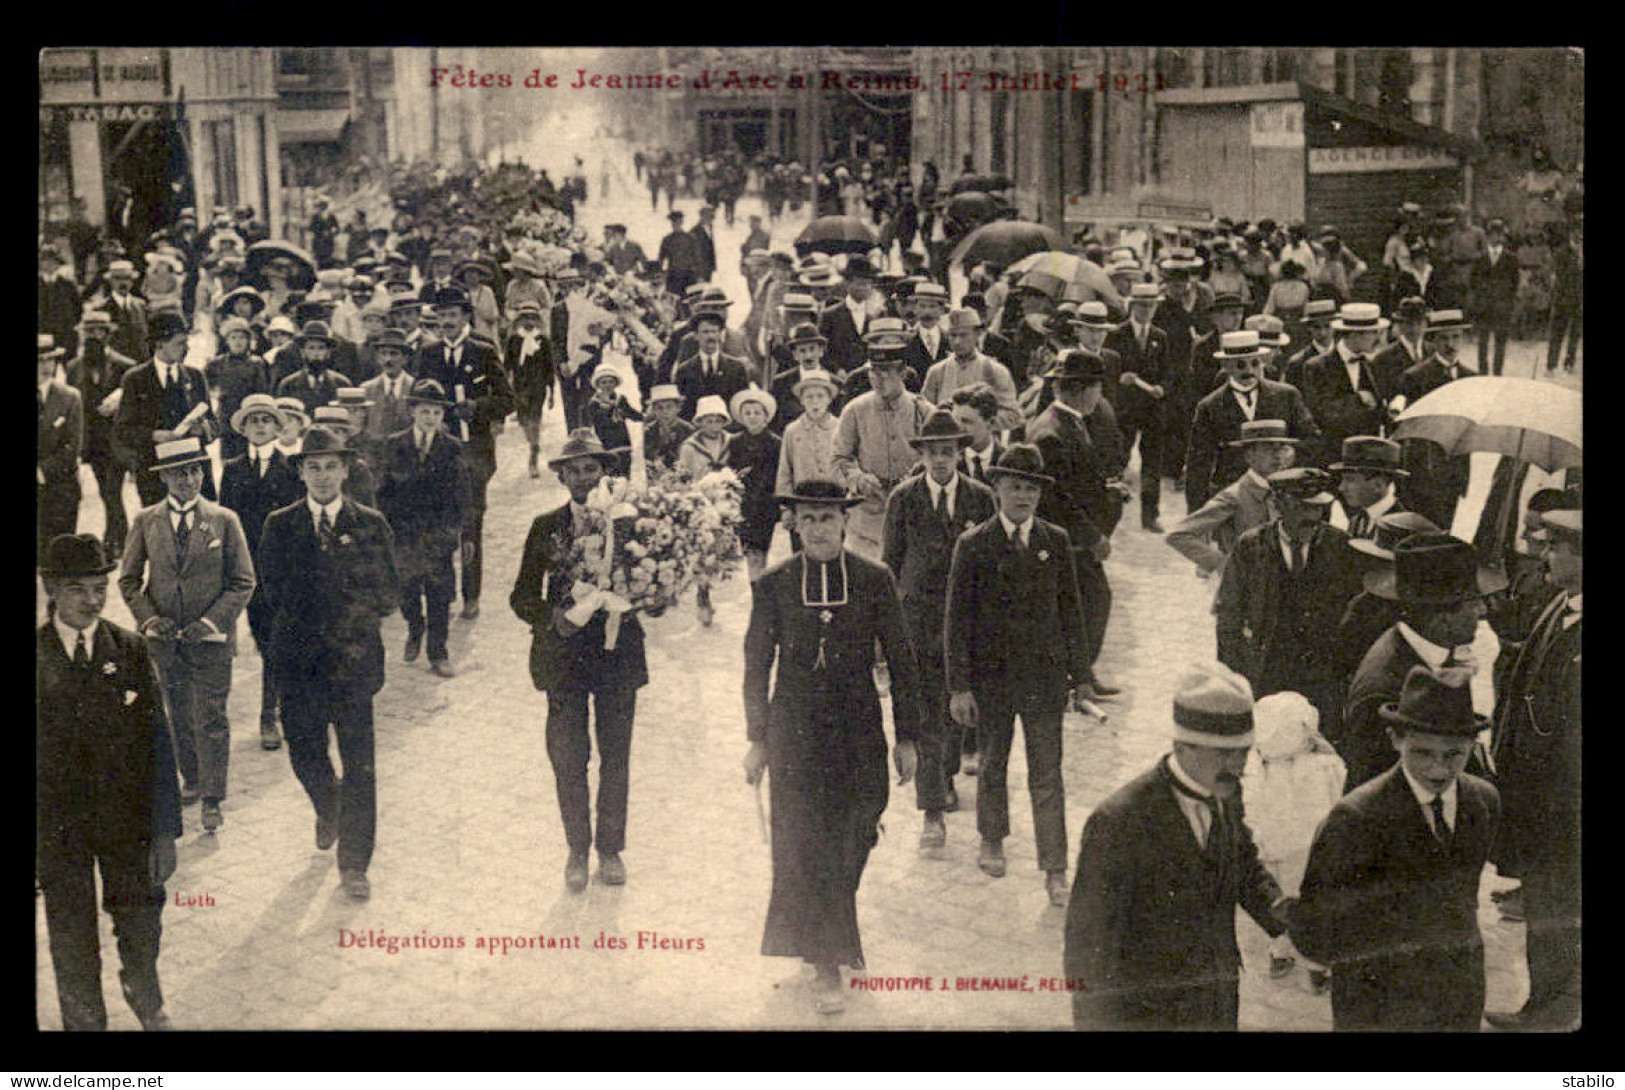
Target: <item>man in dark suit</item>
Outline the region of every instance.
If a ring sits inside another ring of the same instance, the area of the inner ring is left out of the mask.
[[[1553,296],[1548,333],[1547,375],[1554,373],[1561,354],[1564,372],[1572,372],[1575,366],[1583,328],[1583,237],[1578,223],[1571,225],[1566,233],[1555,225],[1548,225],[1554,272]],[[1564,352],[1565,339],[1568,347]]]
[[[960,456],[960,470],[968,477],[991,487],[992,468],[1006,447],[999,440],[995,426],[1002,410],[992,386],[978,383],[956,389],[951,398],[951,408],[956,422],[970,437]]]
[[[1284,420],[1289,438],[1297,440],[1302,451],[1319,433],[1300,392],[1290,385],[1262,377],[1267,348],[1261,345],[1258,332],[1246,330],[1219,334],[1219,348],[1214,354],[1224,368],[1225,383],[1205,395],[1196,405],[1190,430],[1185,487],[1188,512],[1196,512],[1215,494],[1237,481],[1248,468],[1240,445],[1243,423],[1259,420]]]
[[[128,454],[120,449],[116,441],[113,418],[117,405],[107,407],[107,399],[121,387],[124,375],[136,366],[136,361],[112,349],[107,340],[113,328],[110,316],[104,311],[87,310],[81,319],[80,330],[83,336],[79,352],[66,365],[67,382],[79,391],[85,420],[82,460],[89,464],[96,478],[104,513],[104,538],[109,555],[120,555],[129,524],[122,499]]]
[[[728,309],[733,305],[723,287],[708,285],[697,285],[698,289],[691,298],[691,314],[689,319],[674,330],[658,365],[657,374],[674,376],[677,364],[694,356],[698,346],[695,319],[703,311],[713,311],[721,315],[725,322],[720,351],[746,362],[748,375],[754,380],[757,373],[752,363],[754,356],[744,331],[726,327]],[[675,378],[667,377],[661,382],[672,382]]]
[[[1314,836],[1298,903],[1289,910],[1292,940],[1305,955],[1330,966],[1333,1022],[1336,1031],[1477,1031],[1485,1001],[1484,955],[1477,914],[1480,877],[1496,834],[1501,807],[1495,787],[1464,771],[1479,727],[1466,675],[1445,678],[1418,664],[1409,671],[1397,700],[1381,707],[1380,716],[1399,761],[1376,778],[1346,795],[1333,809]]]
[[[692,420],[695,407],[701,397],[713,395],[723,398],[725,404],[731,404],[733,396],[751,385],[747,362],[739,357],[726,354],[721,350],[725,320],[722,311],[706,307],[694,316],[693,327],[697,343],[697,353],[678,364],[673,375],[673,382],[685,398],[683,419]]]
[[[1103,565],[1110,554],[1110,538],[1121,516],[1123,488],[1112,481],[1112,458],[1097,430],[1096,417],[1108,373],[1104,358],[1082,349],[1067,350],[1044,377],[1052,383],[1055,400],[1027,426],[1026,435],[1040,452],[1053,483],[1044,490],[1040,506],[1041,516],[1068,532],[1083,603],[1089,670],[1077,683],[1089,698],[1117,695],[1121,690],[1102,681],[1093,669],[1102,649],[1111,611],[1112,593]]]
[[[993,471],[1000,514],[958,538],[951,561],[946,612],[946,665],[951,714],[957,723],[977,730],[981,762],[976,823],[982,840],[977,863],[984,873],[1001,878],[1007,871],[1002,843],[1009,831],[1006,773],[1016,716],[1022,719],[1039,867],[1046,873],[1046,890],[1052,905],[1064,905],[1067,893],[1064,788],[1062,777],[1062,717],[1071,690],[1088,683],[1090,646],[1069,535],[1061,527],[1035,516],[1044,489],[1055,484],[1036,445],[1012,444]]]
[[[1485,596],[1504,588],[1506,579],[1497,572],[1479,568],[1477,552],[1471,545],[1443,533],[1416,533],[1395,545],[1392,564],[1366,573],[1361,579],[1367,594],[1397,603],[1400,620],[1369,647],[1349,683],[1339,728],[1322,731],[1343,758],[1347,769],[1346,790],[1351,790],[1381,774],[1393,761],[1379,712],[1383,704],[1396,699],[1411,668],[1420,664],[1435,669],[1471,665],[1471,648],[1479,621],[1486,615]]]
[[[1163,297],[1157,285],[1135,284],[1128,302],[1129,320],[1106,337],[1105,345],[1121,357],[1116,402],[1123,454],[1126,460],[1139,438],[1141,469],[1140,499],[1142,528],[1155,533],[1163,532],[1159,522],[1161,485],[1164,463],[1163,441],[1167,423],[1165,407],[1171,368],[1168,333],[1150,323]]]
[[[53,247],[44,246],[40,250],[38,287],[39,317],[36,332],[51,334],[58,345],[71,354],[77,350],[77,334],[76,327],[80,314],[80,294],[72,279],[61,275],[62,257]]]
[[[402,590],[401,609],[408,631],[404,655],[406,663],[417,659],[425,637],[425,603],[427,608],[428,653],[431,672],[441,677],[453,677],[448,648],[449,609],[455,590],[454,559],[470,501],[469,471],[462,443],[443,429],[443,418],[452,405],[443,388],[431,378],[417,381],[409,397],[412,426],[389,437],[380,449],[379,505],[395,534],[397,569]]]
[[[1214,606],[1218,660],[1249,679],[1254,693],[1260,697],[1283,691],[1298,691],[1320,711],[1322,728],[1330,738],[1339,714],[1341,691],[1332,665],[1335,633],[1344,610],[1358,589],[1358,576],[1344,533],[1326,524],[1326,513],[1332,501],[1332,478],[1323,471],[1298,466],[1271,475],[1269,502],[1276,517],[1240,535],[1226,563]]]
[[[257,571],[264,523],[271,512],[298,501],[305,492],[297,474],[276,441],[285,420],[282,412],[270,394],[257,393],[246,396],[229,423],[246,440],[246,452],[223,465],[220,486],[221,505],[236,512]],[[262,749],[273,750],[281,747],[276,683],[272,660],[272,615],[263,586],[257,586],[246,607],[249,627],[262,660],[262,684],[260,708],[260,739]]]
[[[1405,442],[1405,466],[1411,475],[1399,483],[1400,498],[1409,507],[1425,515],[1442,527],[1451,527],[1459,501],[1465,497],[1470,477],[1470,456],[1464,455],[1448,456],[1438,444],[1425,440],[1413,439]],[[1447,383],[1476,374],[1459,361],[1461,335],[1469,327],[1460,310],[1442,310],[1428,313],[1425,341],[1430,356],[1402,373],[1397,391],[1411,404]]]
[[[596,843],[600,858],[599,877],[604,884],[623,885],[627,874],[619,853],[625,848],[630,747],[638,690],[648,681],[643,632],[635,613],[612,617],[594,598],[578,601],[569,557],[574,539],[604,528],[587,509],[586,500],[601,478],[617,466],[618,451],[608,451],[588,428],[575,430],[549,465],[571,494],[567,503],[534,519],[509,603],[516,615],[533,629],[530,669],[534,687],[547,694],[546,742],[569,851],[564,877],[571,892],[583,892],[588,880],[588,853],[595,843],[587,770],[592,751],[587,710],[590,696],[594,710],[600,767]],[[610,623],[619,625],[613,641],[608,638]]]
[[[1351,436],[1343,441],[1341,459],[1327,468],[1338,478],[1338,497],[1330,513],[1330,524],[1346,532],[1351,540],[1375,541],[1380,520],[1389,513],[1408,509],[1397,496],[1396,483],[1402,484],[1410,475],[1401,465],[1402,451],[1400,443],[1374,436]]]
[[[696,278],[700,281],[710,281],[717,269],[717,263],[714,236],[715,206],[706,203],[699,208],[697,224],[690,232],[696,243],[699,259]]]
[[[110,340],[111,347],[131,358],[144,359],[150,343],[149,320],[145,301],[132,292],[136,271],[130,261],[120,259],[109,263],[105,277],[107,294],[100,302],[113,319],[114,331]]]
[[[818,320],[819,330],[828,340],[825,356],[825,367],[842,380],[866,361],[865,335],[870,321],[870,297],[877,271],[865,258],[854,257],[846,267],[843,296],[828,306]]]
[[[297,397],[312,415],[318,407],[334,402],[339,388],[353,386],[349,376],[332,368],[332,351],[335,341],[327,322],[311,321],[303,325],[295,346],[302,365],[281,379],[276,388],[277,397]]]
[[[913,311],[912,329],[904,353],[905,362],[923,379],[934,364],[946,358],[950,353],[951,348],[943,320],[948,311],[949,293],[942,285],[929,281],[915,286],[911,296]]]
[[[1503,795],[1505,820],[1496,863],[1507,873],[1522,879],[1528,938],[1529,998],[1517,1012],[1490,1012],[1491,1025],[1508,1030],[1569,1030],[1580,1019],[1580,855],[1581,675],[1582,511],[1553,509],[1541,516],[1548,577],[1560,590],[1536,623],[1498,695],[1492,756]]]
[[[434,301],[436,315],[441,322],[442,341],[421,351],[412,372],[418,380],[434,379],[452,399],[449,430],[464,444],[471,474],[471,500],[462,541],[462,620],[472,620],[478,616],[483,567],[483,523],[488,485],[496,471],[495,430],[514,409],[514,398],[495,346],[470,334],[472,310],[467,293],[458,287],[438,293]]]
[[[1402,299],[1391,314],[1394,335],[1390,343],[1371,358],[1371,366],[1378,383],[1390,398],[1401,391],[1400,378],[1408,369],[1428,358],[1424,332],[1427,324],[1428,306],[1423,299],[1413,296]]]
[[[37,408],[37,547],[42,554],[46,544],[59,535],[75,533],[81,493],[78,477],[85,430],[83,404],[79,390],[54,378],[64,349],[55,346],[53,334],[38,334]]]
[[[1310,360],[1333,351],[1335,347],[1335,335],[1331,329],[1331,324],[1338,314],[1338,304],[1333,299],[1310,299],[1305,305],[1303,311],[1303,325],[1309,341],[1286,359],[1281,379],[1302,391],[1304,365]]]
[[[673,229],[662,241],[656,258],[665,270],[666,290],[680,296],[690,285],[707,279],[704,250],[695,235],[682,229],[683,212],[671,211],[668,216]]]
[[[373,698],[384,684],[384,655],[378,622],[400,607],[392,531],[382,513],[343,498],[342,488],[351,454],[338,434],[318,425],[304,434],[302,450],[292,459],[306,490],[305,498],[269,514],[259,550],[260,576],[272,614],[272,654],[282,706],[282,720],[293,770],[316,808],[316,847],[323,851],[337,844],[342,889],[355,900],[371,897],[366,871],[373,853],[376,825]],[[329,725],[336,736],[344,773],[339,781],[327,751]]]
[[[1173,705],[1173,751],[1151,769],[1114,792],[1090,814],[1081,839],[1077,873],[1066,922],[1064,964],[1076,1028],[1083,1030],[1236,1030],[1241,959],[1236,939],[1236,907],[1242,907],[1272,938],[1286,931],[1281,915],[1289,903],[1262,864],[1243,815],[1240,781],[1253,740],[1253,698],[1245,679],[1221,666],[1182,677]]]
[[[1500,376],[1503,372],[1507,343],[1511,331],[1520,271],[1516,254],[1507,246],[1506,222],[1498,217],[1490,219],[1485,227],[1485,251],[1473,262],[1469,274],[1470,305],[1473,318],[1479,332],[1477,354],[1479,374]]]
[[[1331,327],[1339,336],[1335,350],[1304,363],[1302,390],[1305,403],[1322,435],[1317,463],[1326,464],[1338,455],[1343,440],[1352,435],[1381,435],[1386,420],[1387,406],[1395,391],[1387,389],[1372,362],[1382,331],[1390,325],[1375,303],[1349,303],[1342,306]]]
[[[188,329],[179,314],[165,311],[154,315],[149,326],[153,358],[125,373],[114,428],[116,440],[131,454],[137,489],[143,506],[149,506],[164,497],[164,486],[156,475],[146,471],[153,461],[155,444],[188,435],[197,437],[205,446],[219,433],[209,402],[206,380],[202,372],[183,363],[187,351]],[[213,473],[204,473],[203,496],[215,498]]]
[[[920,453],[925,472],[906,479],[892,490],[886,505],[881,559],[895,575],[902,601],[904,621],[919,669],[922,690],[920,768],[916,784],[916,805],[925,814],[919,847],[929,850],[943,847],[947,836],[942,812],[959,809],[952,778],[960,769],[960,735],[947,711],[943,629],[950,562],[956,539],[995,515],[992,489],[965,476],[957,467],[960,451],[969,439],[948,410],[938,409],[908,443]]]
[[[145,1030],[169,1030],[157,969],[166,882],[177,865],[174,842],[182,833],[176,775],[162,697],[144,639],[101,618],[114,563],[104,561],[100,543],[91,535],[57,537],[47,545],[40,566],[51,614],[36,636],[36,861],[64,1030],[106,1030],[107,1014],[102,995],[95,872],[100,871],[103,904],[113,919],[121,962],[121,989]]]

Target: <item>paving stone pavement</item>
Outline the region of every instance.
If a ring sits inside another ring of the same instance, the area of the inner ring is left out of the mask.
[[[948,815],[948,846],[930,857],[920,855],[912,786],[894,789],[858,900],[870,976],[1031,978],[1034,991],[849,992],[847,1012],[835,1018],[811,1013],[808,973],[795,961],[758,955],[770,884],[770,855],[740,763],[745,750],[740,663],[750,597],[743,573],[715,590],[716,623],[701,628],[690,604],[646,623],[651,682],[641,693],[633,742],[626,885],[568,894],[561,878],[566,851],[543,741],[544,700],[527,677],[528,632],[506,606],[529,521],[565,499],[559,482],[527,478],[522,434],[511,423],[502,435],[486,524],[487,592],[478,621],[452,620],[451,655],[459,676],[444,681],[400,660],[405,628],[398,615],[383,623],[389,682],[376,700],[379,820],[371,902],[357,905],[339,891],[333,856],[313,849],[313,813],[282,752],[262,752],[256,733],[260,664],[245,626],[231,702],[233,764],[223,830],[205,836],[191,807],[165,914],[161,974],[175,1026],[190,1029],[888,1028],[1061,1029],[1071,1025],[1068,999],[1037,984],[1060,975],[1064,910],[1048,905],[1036,861],[1022,747],[1011,752],[1009,876],[991,880],[975,867],[974,779],[958,779],[961,811]],[[1075,846],[1090,808],[1165,752],[1172,683],[1183,663],[1213,657],[1210,583],[1161,541],[1125,519],[1107,567],[1116,597],[1101,673],[1124,688],[1105,723],[1069,712],[1064,729],[1068,837]],[[1250,919],[1237,913],[1243,956],[1240,1025],[1247,1030],[1330,1030],[1329,999],[1310,995],[1302,968],[1281,982],[1267,979],[1267,939]],[[1522,926],[1501,922],[1487,892],[1504,882],[1487,870],[1480,915],[1487,946],[1490,1008],[1516,1007],[1526,992]],[[664,226],[643,202],[585,208],[589,227],[618,216],[650,247]],[[37,909],[37,1010],[42,1027],[60,1028],[41,907]],[[102,943],[111,1029],[138,1028],[118,994],[114,940],[104,913]],[[735,229],[719,226],[718,254],[736,254],[753,202],[745,201]],[[378,934],[405,942],[449,939],[454,948],[381,947]],[[98,531],[101,516],[90,486],[80,528]],[[548,415],[544,449],[557,449],[563,427],[556,409]],[[115,593],[107,616],[127,625],[130,615]],[[537,938],[579,941],[579,948],[538,948]],[[1184,511],[1177,496],[1164,511],[1165,524]],[[600,936],[625,942],[619,949],[594,948]],[[737,273],[719,276],[741,298]],[[774,230],[787,240],[800,223]],[[781,532],[774,559],[788,551]]]

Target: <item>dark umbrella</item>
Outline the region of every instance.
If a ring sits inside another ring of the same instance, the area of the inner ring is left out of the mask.
[[[973,192],[996,192],[1014,187],[1014,182],[1009,177],[997,174],[968,174],[957,178],[950,186],[947,192],[951,195]]]
[[[800,257],[815,251],[832,255],[840,253],[862,255],[877,247],[879,243],[870,228],[855,216],[832,215],[814,219],[799,235],[794,245]]]
[[[1057,232],[1040,224],[1030,222],[1006,220],[986,224],[978,228],[965,237],[951,253],[950,262],[958,262],[968,267],[981,262],[989,262],[1005,267],[1032,253],[1064,250],[1063,242]]]
[[[246,276],[252,280],[264,285],[263,270],[267,264],[279,258],[287,258],[295,264],[295,271],[289,282],[291,289],[305,291],[311,290],[316,282],[316,263],[306,251],[284,240],[265,240],[250,246],[247,251]]]
[[[1004,207],[998,199],[984,192],[961,193],[951,198],[946,207],[946,214],[948,219],[957,223],[967,230],[992,222],[998,218]]]

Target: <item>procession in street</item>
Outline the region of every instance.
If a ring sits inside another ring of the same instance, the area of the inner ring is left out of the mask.
[[[1151,207],[1053,223],[1033,210],[1000,151],[937,162],[868,134],[799,158],[742,143],[670,142],[581,113],[513,137],[484,162],[444,154],[313,173],[277,234],[253,206],[137,202],[110,187],[109,214],[42,215],[39,245],[36,684],[36,1018],[41,1029],[980,1029],[1565,1032],[1580,1026],[1580,701],[1583,185],[1540,148],[1505,216],[1441,188],[1399,192],[1382,251],[1362,253],[1366,227]]]

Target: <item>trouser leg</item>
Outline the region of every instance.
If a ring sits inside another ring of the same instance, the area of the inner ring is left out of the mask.
[[[977,731],[981,763],[977,791],[977,829],[984,839],[1001,840],[1009,834],[1007,783],[1008,758],[1013,735],[1014,713],[1012,708],[982,694],[976,694],[979,721]]]
[[[1142,519],[1156,518],[1160,511],[1161,478],[1165,470],[1164,444],[1166,423],[1159,413],[1144,420],[1141,429],[1141,472],[1140,499]]]
[[[197,720],[193,687],[193,667],[180,646],[172,641],[148,640],[162,685],[177,765],[185,788],[196,790],[201,782],[197,740]]]
[[[93,857],[87,848],[77,845],[40,852],[39,877],[44,898],[48,937],[64,1030],[95,1031],[106,1029],[107,1015],[101,988],[101,966]]]
[[[98,484],[99,493],[104,507],[105,524],[103,541],[121,546],[128,534],[128,520],[124,507],[122,488],[125,475],[125,469],[111,457],[103,457],[92,462],[92,468]]]
[[[232,653],[227,643],[201,643],[183,649],[183,654],[191,662],[196,721],[195,725],[200,789],[204,799],[220,800],[226,798],[230,753],[230,729],[227,711],[232,671]]]
[[[328,713],[325,686],[315,686],[316,692],[307,691],[296,683],[281,692],[282,723],[291,765],[296,777],[307,793],[319,818],[331,821],[338,817],[337,777],[329,754],[328,737]]]
[[[271,658],[271,614],[261,591],[257,588],[247,608],[250,630],[262,661],[262,684],[260,710],[260,722],[262,727],[277,723],[279,705],[274,668]]]
[[[1112,593],[1103,565],[1086,551],[1074,550],[1073,554],[1083,605],[1085,631],[1089,642],[1089,660],[1091,667],[1097,661],[1102,649],[1111,611]]]
[[[152,884],[148,866],[147,851],[138,846],[98,856],[103,885],[103,906],[111,917],[121,962],[120,975],[124,997],[138,1017],[144,1020],[161,1009],[164,1003],[157,970],[161,933],[161,914],[165,898],[164,886]]]
[[[1043,708],[1023,711],[1021,716],[1028,769],[1028,785],[1032,808],[1039,868],[1046,871],[1066,870],[1067,866],[1067,848],[1062,771],[1062,713],[1060,709]]]
[[[602,853],[615,853],[624,850],[628,808],[630,748],[636,704],[636,690],[618,687],[596,691],[593,697],[593,713],[600,761],[597,806],[597,848]]]
[[[340,794],[338,864],[341,869],[366,871],[373,853],[376,833],[376,780],[374,724],[371,696],[358,696],[331,703],[331,713],[334,730],[343,767]]]
[[[443,661],[449,657],[448,644],[450,605],[454,596],[455,578],[451,553],[446,553],[433,563],[425,577],[421,580],[423,596],[427,605],[427,633],[428,655],[430,661]]]
[[[419,573],[401,580],[400,609],[408,631],[408,637],[412,639],[421,638],[424,632],[424,609],[423,604],[425,577]]]
[[[952,773],[947,768],[951,751],[953,771],[957,772],[959,764],[959,732],[948,716],[945,671],[942,650],[942,635],[924,618],[910,618],[910,637],[916,647],[921,689],[921,733],[917,746],[919,758],[916,780],[916,807],[928,812],[943,810]]]
[[[473,475],[473,498],[466,524],[464,540],[473,542],[472,558],[465,563],[463,570],[462,597],[465,604],[478,601],[481,592],[483,565],[483,522],[486,510],[487,488],[495,468],[475,465]]]
[[[592,836],[587,771],[590,754],[590,741],[588,735],[588,693],[584,691],[553,692],[547,693],[548,707],[545,731],[547,751],[554,773],[559,806],[567,842],[573,854],[585,854],[592,846]]]

